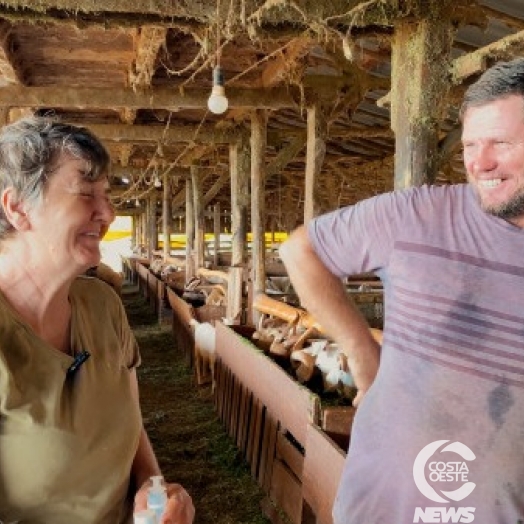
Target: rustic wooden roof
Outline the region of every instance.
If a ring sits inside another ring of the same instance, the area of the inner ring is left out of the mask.
[[[441,0],[298,1],[278,0],[228,0],[175,2],[164,0],[25,0],[0,2],[0,106],[3,123],[29,111],[62,116],[63,120],[88,126],[104,140],[113,157],[113,183],[120,212],[133,210],[134,198],[154,193],[153,178],[170,173],[175,210],[184,205],[184,182],[191,165],[198,165],[202,172],[206,205],[219,202],[225,211],[231,204],[229,181],[229,144],[249,140],[251,109],[267,109],[266,189],[267,211],[281,227],[283,215],[294,209],[298,221],[303,200],[306,147],[306,110],[313,102],[321,107],[327,125],[326,152],[319,181],[319,200],[323,209],[331,209],[393,188],[395,139],[390,127],[389,101],[392,37],[397,20],[417,22],[432,15],[432,7]],[[441,160],[436,183],[463,180],[456,109],[464,87],[493,61],[518,54],[523,46],[524,4],[517,0],[456,1],[447,6],[444,21],[455,29],[449,72],[453,85],[449,95],[449,111],[439,124]],[[211,89],[212,67],[219,62],[223,70],[230,109],[223,115],[212,115],[205,105]]]

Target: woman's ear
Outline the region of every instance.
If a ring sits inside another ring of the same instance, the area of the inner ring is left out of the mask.
[[[18,231],[24,231],[30,228],[30,223],[28,215],[26,211],[26,207],[25,203],[19,200],[16,190],[12,187],[8,187],[2,192],[1,197],[0,204],[2,207],[5,215],[10,224]]]

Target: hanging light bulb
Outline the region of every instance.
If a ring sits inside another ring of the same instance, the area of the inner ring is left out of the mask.
[[[156,173],[154,179],[153,184],[155,188],[160,188],[162,185],[160,180],[157,174]]]
[[[212,89],[211,94],[208,100],[208,107],[211,112],[215,114],[221,114],[225,112],[228,108],[228,100],[225,94],[223,74],[221,68],[218,64],[213,70],[213,85]]]
[[[136,198],[135,203],[135,207],[140,207],[140,202],[138,198]]]

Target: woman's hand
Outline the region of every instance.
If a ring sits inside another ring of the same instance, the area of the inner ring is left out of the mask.
[[[166,505],[166,507],[161,519],[160,524],[192,524],[195,513],[195,509],[190,496],[187,492],[180,484],[171,483],[164,485],[166,489],[168,499]],[[136,494],[135,499],[135,506],[134,511],[137,512],[147,508],[147,497],[148,489],[152,486],[149,480],[144,483]]]

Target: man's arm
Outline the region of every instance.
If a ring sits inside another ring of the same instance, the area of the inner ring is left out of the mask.
[[[320,324],[325,331],[336,341],[347,356],[349,364],[358,392],[354,402],[355,407],[372,383],[378,369],[380,354],[380,347],[372,336],[367,323],[346,292],[342,281],[328,270],[314,250],[305,227],[301,225],[280,248],[280,255],[302,304]]]

